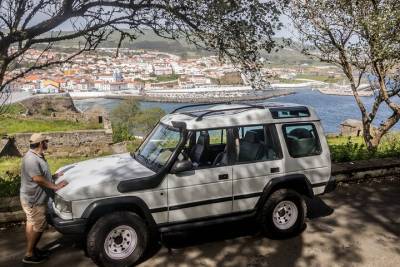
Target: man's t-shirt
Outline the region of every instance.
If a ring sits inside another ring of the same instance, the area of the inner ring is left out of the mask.
[[[50,193],[48,189],[42,187],[34,181],[33,181],[32,177],[37,176],[42,176],[49,181],[52,181],[52,176],[47,162],[43,156],[36,153],[32,150],[29,150],[23,158],[22,162],[21,175],[21,179],[20,198],[27,202],[31,204],[38,204],[36,205],[45,204],[48,200],[48,194]]]

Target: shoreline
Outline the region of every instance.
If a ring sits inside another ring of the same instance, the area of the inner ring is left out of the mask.
[[[171,98],[173,97],[151,96],[125,95],[126,96],[112,96],[108,95],[102,96],[73,97],[70,97],[74,100],[97,99],[95,98],[104,99],[115,99],[120,100],[131,99],[135,99],[139,101],[151,102],[162,103],[212,103],[228,101],[236,102],[245,101],[253,101],[269,99],[274,97],[278,97],[290,95],[297,93],[293,90],[278,90],[276,91],[272,91],[264,92],[260,95],[247,95],[231,97],[212,96],[202,97],[179,97]]]

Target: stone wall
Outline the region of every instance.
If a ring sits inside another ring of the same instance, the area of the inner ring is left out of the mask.
[[[112,131],[105,129],[99,130],[88,130],[45,133],[52,139],[49,144],[49,149],[47,155],[63,157],[66,156],[86,156],[101,155],[107,153],[111,153],[112,135]],[[21,153],[27,152],[29,148],[29,139],[32,133],[19,133],[14,135],[16,145]]]

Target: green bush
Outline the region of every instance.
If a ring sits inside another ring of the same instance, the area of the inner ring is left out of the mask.
[[[20,180],[20,158],[13,158],[5,157],[0,159],[0,197],[6,197],[15,196],[19,194]]]
[[[347,142],[341,144],[331,145],[330,147],[331,157],[333,162],[345,162],[349,161],[365,159],[370,158],[370,156],[371,152],[369,152],[364,144],[360,144],[352,141],[351,138],[348,138]]]
[[[135,150],[139,147],[143,140],[137,139],[132,140],[134,141],[128,142],[127,146],[127,150],[130,152],[132,152],[137,151]]]
[[[400,135],[397,133],[389,133],[382,139],[381,143],[377,149],[372,151],[368,150],[362,139],[358,137],[348,137],[347,139],[343,139],[343,137],[340,137],[335,140],[335,138],[329,138],[328,141],[330,149],[331,154],[331,158],[333,162],[344,162],[377,158],[400,157]]]
[[[138,101],[132,98],[124,101],[111,112],[110,117],[112,123],[113,131],[113,141],[116,142],[129,141],[133,141],[135,135],[146,135],[154,126],[165,113],[162,109],[156,108],[141,110]]]
[[[127,141],[131,141],[135,139],[131,132],[129,130],[128,126],[124,124],[120,123],[112,123],[113,133],[113,142],[117,143],[120,142]]]
[[[16,196],[19,194],[20,182],[21,178],[20,173],[21,158],[15,157],[4,157],[0,159],[0,197],[5,197]],[[62,158],[50,157],[47,159],[51,169],[51,172],[54,173],[58,169],[63,166],[71,164],[77,162],[89,159],[85,157],[74,157]]]

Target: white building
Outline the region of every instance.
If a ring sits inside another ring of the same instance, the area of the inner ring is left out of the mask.
[[[153,67],[153,72],[156,76],[165,75],[171,75],[173,73],[172,68],[170,64],[154,64]]]

